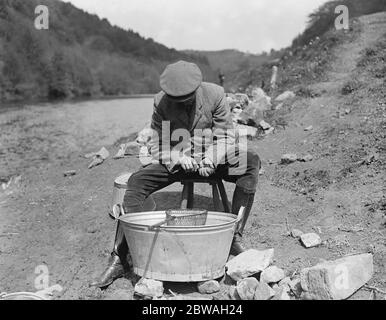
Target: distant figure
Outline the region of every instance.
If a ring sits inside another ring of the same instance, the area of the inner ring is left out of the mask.
[[[219,80],[220,86],[224,87],[225,76],[220,70],[219,76]]]

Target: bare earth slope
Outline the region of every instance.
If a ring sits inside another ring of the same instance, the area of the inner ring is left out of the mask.
[[[300,98],[287,110],[289,121],[287,129],[277,129],[275,133],[263,140],[251,142],[251,147],[257,150],[262,159],[265,172],[261,177],[252,216],[245,234],[246,245],[259,249],[275,247],[275,264],[292,274],[307,266],[313,265],[325,259],[333,259],[349,254],[368,252],[374,253],[375,273],[370,285],[386,290],[385,207],[385,161],[386,98],[385,89],[386,13],[360,17],[361,33],[355,41],[337,46],[327,73],[327,81],[314,85],[313,89],[323,93],[317,98]],[[28,172],[23,175],[19,188],[11,189],[12,194],[0,193],[0,291],[34,291],[35,267],[44,263],[49,267],[51,285],[58,283],[65,289],[55,297],[62,299],[131,299],[134,276],[119,280],[105,291],[88,288],[88,281],[102,269],[111,249],[115,225],[107,215],[107,207],[111,198],[114,177],[123,171],[135,171],[139,166],[137,159],[110,161],[94,169],[86,170],[88,161],[76,154],[72,159],[61,166]],[[306,249],[295,239],[288,236],[288,228],[296,228],[306,232],[319,232],[324,244],[318,248]],[[155,195],[159,209],[177,206],[181,186],[175,185]],[[314,160],[306,163],[298,162],[287,166],[279,165],[281,155],[288,152],[300,155],[311,154]],[[209,190],[198,187],[198,206],[208,207],[211,202],[206,196]],[[369,291],[361,288],[351,299],[368,299]],[[80,173],[70,178],[63,178],[62,171],[74,169]],[[232,193],[233,185],[227,185],[228,194]],[[315,129],[305,132],[304,128],[311,125]],[[382,294],[377,294],[376,299],[383,299]]]

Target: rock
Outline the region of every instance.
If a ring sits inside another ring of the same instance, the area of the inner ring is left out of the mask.
[[[119,159],[124,158],[125,154],[126,146],[126,144],[122,144],[121,143],[120,148],[117,153],[117,154],[113,156],[113,159]]]
[[[305,131],[309,131],[313,130],[313,126],[312,125],[307,127],[303,130]]]
[[[265,171],[264,168],[261,168],[259,171],[259,175],[264,175]]]
[[[253,138],[257,136],[257,128],[255,127],[248,126],[246,125],[236,124],[235,127],[239,136],[245,136]]]
[[[92,169],[92,168],[97,166],[103,163],[105,161],[97,155],[96,155],[90,164],[89,163],[88,169]]]
[[[325,300],[341,300],[349,297],[364,285],[372,278],[374,270],[373,261],[373,254],[363,254],[345,257],[334,261],[329,261],[321,263],[313,267],[303,269],[300,274],[301,278],[301,286],[304,291],[302,297],[306,299]]]
[[[243,111],[243,112],[239,114],[239,118],[238,122],[243,124],[257,127],[260,121],[262,121],[264,117],[264,113],[262,113],[266,110],[261,110],[259,106],[254,103],[250,103]]]
[[[242,300],[253,300],[256,289],[259,284],[258,280],[255,278],[244,278],[246,279],[239,280],[237,283],[237,287],[236,287],[238,295],[239,295]]]
[[[68,170],[70,171],[66,171],[63,173],[64,177],[72,176],[76,175],[76,171],[74,170]]]
[[[285,273],[283,269],[276,267],[278,266],[271,266],[264,270],[263,270],[260,276],[260,280],[261,282],[270,283],[276,283],[283,279],[285,277]]]
[[[236,286],[231,286],[233,287],[230,287],[228,294],[231,300],[241,300],[241,299],[237,291]]]
[[[85,157],[87,158],[91,156],[92,154],[93,160],[89,165],[88,168],[90,169],[101,164],[108,158],[110,154],[108,150],[104,147],[102,147],[98,152],[94,153],[87,154]]]
[[[286,91],[280,95],[277,97],[276,97],[275,101],[278,102],[282,102],[289,99],[294,99],[292,98],[296,97],[295,93],[291,91]]]
[[[291,283],[291,279],[290,277],[287,277],[283,278],[283,279],[279,281],[278,286],[289,285]]]
[[[307,155],[306,155],[298,159],[299,161],[304,162],[309,162],[313,160],[313,156],[309,154]]]
[[[276,105],[274,109],[277,110],[281,110],[282,106],[283,108],[284,103],[278,103],[280,104]]]
[[[281,164],[289,164],[297,161],[298,158],[296,154],[284,154],[281,158]]]
[[[309,233],[305,234],[301,234],[300,239],[303,244],[306,248],[309,248],[317,246],[321,244],[321,239],[319,235],[315,233]]]
[[[134,156],[139,155],[141,147],[141,145],[135,141],[134,141],[126,144],[124,154],[126,156]]]
[[[272,249],[261,251],[253,249],[249,249],[230,260],[226,263],[227,273],[233,280],[237,281],[262,271],[265,269],[272,263],[274,254],[274,249]]]
[[[254,103],[259,110],[264,111],[270,110],[272,106],[271,99],[264,91],[264,90],[260,88],[257,88],[253,89],[251,94],[252,96],[252,103]]]
[[[164,290],[163,283],[160,281],[155,280],[151,279],[146,279],[144,278],[139,281],[135,286],[134,290],[135,294],[136,294],[142,297],[152,297],[150,298],[157,297],[162,297]]]
[[[280,285],[279,284],[279,288],[277,292],[281,291],[279,290],[282,289],[287,293],[289,294],[291,291],[289,284],[284,283]]]
[[[211,294],[220,291],[220,285],[218,281],[214,280],[208,280],[210,281],[200,282],[197,285],[197,287],[198,291],[202,294]]]
[[[290,281],[289,286],[291,290],[295,295],[296,297],[300,297],[303,290],[302,290],[300,278],[297,278]]]
[[[275,294],[275,295],[272,300],[291,300],[289,294],[288,296],[287,288],[283,287],[279,287],[278,291]]]
[[[345,108],[345,114],[347,115],[351,113],[351,110],[347,108],[346,110]]]
[[[258,284],[255,291],[253,299],[256,300],[268,300],[275,295],[275,291],[267,284],[263,282],[258,282]]]
[[[267,130],[266,129],[264,133],[266,134],[264,135],[268,135],[274,132],[276,130],[274,129],[276,128],[272,127]]]
[[[151,139],[153,135],[153,129],[150,128],[150,126],[145,126],[138,134],[136,141],[139,145],[143,146],[147,146]]]
[[[240,104],[241,108],[244,109],[249,105],[249,100],[248,95],[241,93],[236,93],[234,96],[238,104]]]
[[[110,154],[108,150],[104,147],[102,147],[96,154],[96,156],[100,157],[101,159],[106,160],[109,156]]]
[[[296,229],[292,229],[291,232],[291,236],[294,238],[300,238],[300,236],[304,234],[301,230]]]
[[[271,128],[272,126],[263,120],[259,122],[260,127],[264,130],[267,130]]]

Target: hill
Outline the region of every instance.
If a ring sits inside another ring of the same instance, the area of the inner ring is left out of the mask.
[[[144,93],[152,93],[159,90],[158,77],[166,64],[182,59],[198,63],[203,71],[205,79],[213,81],[216,76],[205,57],[197,57],[171,49],[152,40],[143,38],[136,32],[113,26],[105,19],[101,19],[75,7],[69,3],[61,2],[57,0],[0,0],[0,100],[35,98],[56,98]],[[49,9],[50,21],[49,30],[38,30],[34,29],[35,9],[36,5],[46,5]]]
[[[322,76],[331,59],[331,50],[345,39],[352,35],[353,23],[356,17],[373,13],[386,11],[386,2],[383,0],[346,0],[342,1],[330,1],[322,5],[309,15],[309,20],[305,31],[294,39],[291,46],[280,51],[275,58],[280,58],[273,61],[268,61],[256,67],[242,69],[234,80],[233,87],[245,90],[250,86],[260,86],[262,82],[269,83],[271,75],[271,69],[273,64],[277,65],[279,69],[278,86],[283,90],[288,89],[303,90],[303,84],[307,82],[314,82]],[[350,20],[350,29],[345,32],[333,32],[334,21],[337,16],[334,9],[339,5],[345,5],[348,7]]]

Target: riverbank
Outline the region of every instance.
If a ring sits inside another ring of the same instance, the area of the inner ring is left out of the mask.
[[[260,140],[249,141],[249,147],[261,156],[264,172],[260,179],[251,217],[247,225],[244,239],[247,247],[259,249],[275,248],[275,265],[284,269],[290,275],[298,275],[300,270],[320,262],[358,253],[371,252],[374,257],[374,274],[369,285],[386,291],[386,252],[385,187],[386,151],[384,147],[386,112],[385,78],[383,62],[386,36],[378,31],[385,27],[386,15],[383,13],[360,18],[361,30],[355,41],[344,42],[335,47],[324,79],[311,84],[308,88],[319,95],[298,97],[290,104],[285,104],[279,114],[286,118],[286,127],[276,127],[275,132]],[[49,267],[50,285],[61,284],[63,291],[55,295],[55,299],[133,299],[133,286],[138,279],[133,273],[116,282],[105,291],[88,287],[89,281],[103,269],[112,247],[115,224],[106,214],[112,197],[114,178],[123,172],[139,170],[140,164],[137,158],[109,159],[91,170],[86,169],[89,161],[83,157],[83,150],[79,150],[57,164],[51,164],[40,170],[35,168],[26,169],[17,185],[0,194],[0,253],[1,257],[0,272],[1,292],[34,291],[35,267],[44,264]],[[176,184],[154,194],[158,210],[177,207],[182,187]],[[323,241],[319,247],[307,249],[287,233],[292,228],[318,233]],[[196,206],[211,209],[211,199],[207,196],[210,190],[204,184],[196,187]],[[300,156],[312,154],[312,161],[281,165],[280,160],[284,153],[294,153]],[[221,283],[221,290],[215,298],[228,298],[229,278]],[[367,299],[370,294],[369,289],[362,288],[349,299]],[[194,285],[172,289],[175,293],[194,291]],[[65,178],[62,173],[67,170],[76,170],[75,176]],[[344,89],[355,81],[356,86],[348,95]],[[226,183],[227,194],[231,198],[234,186]],[[112,142],[105,145],[112,155],[116,149]],[[381,300],[385,297],[376,291],[372,298]]]

